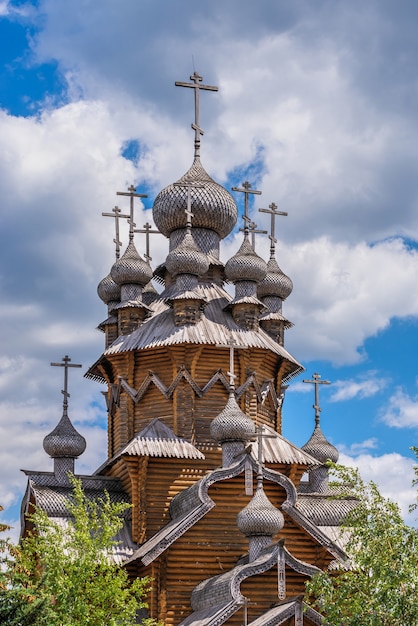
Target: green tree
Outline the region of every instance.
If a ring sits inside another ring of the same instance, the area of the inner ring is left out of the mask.
[[[0,575],[0,623],[15,626],[127,626],[135,624],[138,609],[145,607],[143,599],[149,589],[150,578],[138,578],[131,582],[126,571],[111,560],[111,552],[116,544],[114,538],[123,524],[122,514],[129,505],[111,502],[108,494],[95,501],[89,500],[84,493],[80,481],[73,478],[73,497],[67,502],[71,521],[66,526],[50,520],[44,512],[37,508],[31,517],[35,531],[15,546],[4,540],[2,546],[2,571]]]
[[[335,626],[418,626],[418,529],[409,526],[404,523],[398,506],[381,495],[375,483],[364,483],[357,470],[332,465],[332,472],[336,475],[340,489],[343,482],[345,494],[355,495],[358,499],[358,504],[346,518],[340,530],[348,540],[345,547],[349,562],[338,566],[331,572],[322,572],[316,575],[307,584],[308,601],[324,615],[327,622]]]

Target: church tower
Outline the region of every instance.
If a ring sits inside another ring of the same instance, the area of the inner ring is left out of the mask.
[[[194,156],[190,170],[157,194],[152,208],[156,231],[147,223],[143,230],[135,231],[134,210],[136,197],[145,197],[132,186],[118,195],[129,197],[129,212],[124,213],[117,207],[105,215],[115,218],[116,259],[108,275],[99,283],[98,294],[107,306],[107,319],[98,326],[104,333],[104,351],[85,376],[105,384],[108,416],[108,459],[88,480],[99,489],[111,485],[113,497],[123,497],[133,504],[118,557],[131,576],[150,575],[154,581],[149,601],[150,615],[168,626],[266,624],[321,624],[321,616],[302,604],[306,579],[336,559],[344,559],[343,549],[314,520],[313,485],[308,496],[297,493],[302,476],[308,471],[315,485],[322,475],[324,460],[312,452],[314,445],[299,449],[282,436],[281,413],[285,387],[304,368],[285,348],[284,333],[292,324],[283,316],[282,303],[292,293],[292,282],[279,267],[276,258],[275,220],[280,214],[275,203],[260,211],[270,214],[270,257],[267,262],[255,252],[255,225],[249,218],[249,196],[262,194],[247,181],[233,191],[243,194],[235,197],[211,178],[201,163],[200,91],[218,91],[195,72],[189,82],[175,84],[195,91]],[[237,198],[243,198],[243,241],[234,255],[224,263],[220,257],[219,244],[238,224]],[[151,271],[148,235],[158,232],[170,240],[166,262]],[[129,244],[120,255],[119,220],[129,220]],[[146,253],[141,255],[134,243],[134,232],[146,233]],[[36,494],[36,476],[32,473],[32,500]],[[233,283],[233,297],[225,288],[225,282]],[[158,294],[151,280],[160,284]]]

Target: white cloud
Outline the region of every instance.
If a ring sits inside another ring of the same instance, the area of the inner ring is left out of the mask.
[[[388,425],[395,428],[414,428],[418,427],[418,396],[412,397],[400,388],[399,387],[391,397],[390,397],[386,407],[381,411],[381,420]]]
[[[287,332],[287,346],[305,360],[326,359],[338,364],[360,362],[364,356],[362,346],[367,337],[374,336],[389,325],[392,317],[418,316],[418,295],[414,285],[418,271],[418,252],[410,249],[399,239],[393,239],[371,246],[364,241],[353,245],[346,243],[335,243],[328,238],[323,237],[292,246],[282,246],[279,263],[294,282],[294,291],[284,305],[284,312],[295,324],[295,329]],[[392,296],[388,299],[388,284]]]
[[[343,444],[337,446],[340,451],[344,454],[350,457],[354,457],[359,455],[364,454],[370,450],[378,448],[378,440],[375,438],[369,438],[361,442],[354,442],[348,447]]]
[[[417,494],[416,489],[411,486],[413,480],[415,476],[413,469],[414,461],[397,453],[391,453],[380,456],[375,456],[365,453],[353,456],[349,456],[344,453],[340,453],[339,463],[349,466],[358,468],[364,481],[368,481],[372,480],[377,484],[382,495],[397,503],[400,507],[404,518],[407,522],[412,525],[416,523],[415,514],[408,514],[409,505],[415,502]]]
[[[331,402],[347,401],[356,398],[362,399],[371,397],[383,390],[386,386],[388,381],[383,378],[379,378],[372,374],[372,375],[366,373],[362,375],[362,380],[357,381],[353,380],[338,380],[333,383],[333,392],[330,398]]]

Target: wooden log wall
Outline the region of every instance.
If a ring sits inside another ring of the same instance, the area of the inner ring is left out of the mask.
[[[141,569],[142,574],[147,573],[155,578],[152,600],[152,616],[161,619],[166,626],[179,624],[192,610],[190,603],[191,592],[199,582],[233,568],[241,556],[248,552],[248,540],[240,532],[236,523],[237,514],[250,501],[250,496],[245,495],[244,475],[214,484],[208,494],[217,504],[211,511],[173,544],[163,555],[147,568]],[[285,539],[285,544],[295,557],[303,561],[322,567],[331,561],[333,557],[316,543],[305,531],[297,526],[286,516],[285,528],[273,540]],[[269,572],[252,578],[243,584],[242,593],[249,598],[249,614],[253,619],[277,602],[277,568],[273,567]],[[184,470],[172,486],[168,480],[152,480],[146,488],[155,495],[155,501],[165,499],[165,506],[160,508],[148,500],[147,522],[150,530],[158,529],[169,520],[168,505],[173,493],[186,487],[191,477],[191,470]],[[286,567],[287,597],[303,594],[306,577]],[[279,485],[265,481],[266,494],[275,506],[280,506],[286,497],[284,491]],[[227,625],[236,626],[242,625],[242,615],[240,611],[236,616],[230,618]]]

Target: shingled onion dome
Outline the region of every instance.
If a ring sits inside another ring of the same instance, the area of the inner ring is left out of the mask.
[[[97,288],[97,292],[101,300],[108,306],[108,310],[109,314],[120,301],[121,295],[121,288],[113,279],[110,273],[106,277],[101,280]]]
[[[236,254],[228,260],[225,266],[225,274],[228,280],[235,284],[235,297],[227,307],[232,309],[232,314],[236,323],[247,330],[258,330],[258,319],[260,311],[264,306],[257,297],[257,284],[265,278],[267,271],[267,265],[263,259],[256,254],[246,235],[240,248]]]
[[[209,268],[209,262],[206,254],[199,250],[192,236],[191,232],[186,232],[183,240],[177,247],[168,254],[166,261],[166,265],[167,269],[173,277],[180,275],[187,275],[191,277],[195,277],[195,282],[197,286],[197,277],[201,276],[207,272]]]
[[[210,433],[215,442],[221,445],[222,449],[222,463],[223,467],[228,467],[237,461],[237,457],[244,451],[244,446],[255,434],[255,426],[253,422],[240,408],[235,398],[234,391],[231,389],[227,403],[225,407],[212,421],[210,425]]]
[[[199,278],[209,271],[209,261],[206,254],[200,251],[192,237],[190,201],[190,197],[188,198],[186,233],[180,244],[168,254],[166,261],[166,267],[168,271],[175,280],[175,284],[170,291],[170,295],[166,300],[173,308],[175,325],[180,326],[189,323],[195,324],[200,320],[202,308],[206,300],[197,290]]]
[[[149,310],[142,300],[142,288],[152,279],[152,271],[149,264],[141,257],[137,251],[133,241],[130,241],[122,257],[116,260],[111,270],[111,276],[114,281],[121,289],[121,302],[115,308],[118,314],[118,331],[120,335],[125,335],[134,331],[141,323],[147,314]]]
[[[239,529],[245,536],[249,538],[249,561],[251,562],[255,560],[263,549],[271,544],[272,538],[284,527],[284,517],[280,510],[275,507],[266,496],[263,487],[262,479],[259,475],[256,492],[247,506],[237,514],[237,524]]]
[[[188,194],[190,194],[191,208],[193,215],[193,238],[200,250],[219,259],[219,241],[232,231],[237,221],[237,205],[229,192],[210,177],[202,166],[199,157],[195,157],[194,161],[190,169],[176,182],[163,189],[156,197],[153,207],[153,219],[160,232],[170,239],[170,250],[174,250],[181,242],[185,235],[184,213],[188,202]]]
[[[283,301],[293,292],[293,284],[291,280],[280,268],[274,256],[271,256],[267,264],[267,272],[264,278],[260,282],[257,287],[257,293],[260,298],[275,297]]]
[[[314,431],[307,443],[300,448],[309,454],[323,464],[319,467],[310,470],[309,475],[309,484],[311,491],[317,492],[321,493],[327,491],[328,485],[328,477],[329,471],[326,463],[329,461],[336,463],[339,457],[339,453],[336,447],[327,440],[322,431],[319,422],[319,418],[316,418],[316,422]]]
[[[114,311],[115,307],[120,303],[121,291],[120,286],[115,283],[110,273],[106,277],[101,280],[98,286],[97,291],[100,298],[107,305],[109,317],[97,327],[104,332],[106,337],[106,348],[109,347],[118,336],[118,321],[117,316]]]
[[[68,483],[68,472],[74,473],[74,461],[85,451],[86,445],[86,440],[73,426],[68,416],[65,406],[63,414],[58,424],[50,434],[46,435],[43,441],[43,446],[45,451],[50,457],[54,459],[54,474],[58,482],[63,483]]]
[[[273,254],[267,264],[267,273],[265,277],[257,286],[257,295],[269,310],[260,316],[260,323],[263,329],[282,345],[284,344],[284,329],[290,328],[293,324],[282,315],[282,303],[291,293],[293,289],[293,284],[290,278],[282,272]]]

